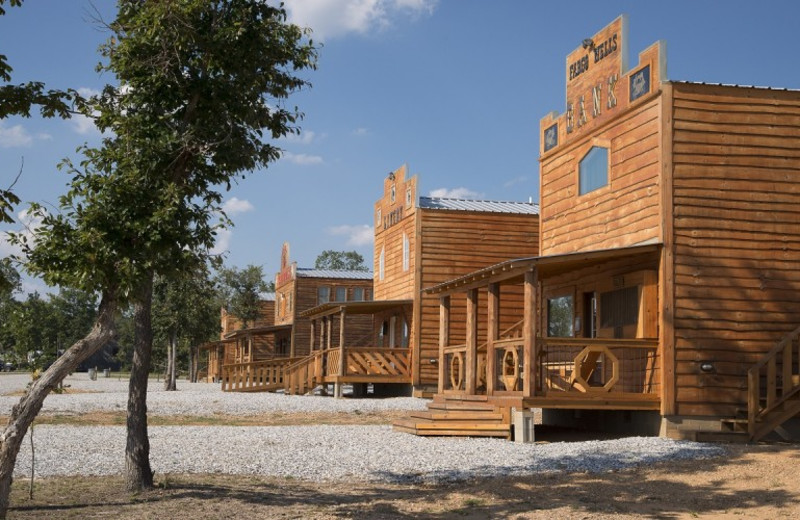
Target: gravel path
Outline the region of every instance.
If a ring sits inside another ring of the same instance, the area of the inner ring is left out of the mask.
[[[675,459],[717,457],[726,453],[718,446],[653,438],[627,438],[615,440],[521,445],[497,439],[424,438],[392,431],[388,426],[317,425],[258,427],[208,426],[150,426],[151,462],[156,473],[201,473],[254,474],[316,481],[343,478],[387,482],[434,482],[559,471],[570,472],[603,472]],[[202,383],[194,384],[179,381],[179,392],[161,392],[161,384],[151,381],[148,397],[149,412],[155,415],[211,415],[218,413],[253,415],[276,412],[342,412],[425,409],[427,400],[410,398],[372,399],[334,399],[329,397],[293,396],[266,393],[246,394],[221,392],[218,385]],[[34,427],[37,476],[108,475],[122,473],[125,441],[125,427],[44,425]],[[73,389],[88,392],[47,396],[42,413],[73,413],[124,410],[127,397],[127,381],[104,377],[92,382],[85,373],[76,373],[64,382]],[[0,394],[19,391],[29,382],[28,374],[1,374]],[[17,460],[16,475],[22,477],[30,474],[30,441],[27,437]],[[0,395],[0,413],[7,414],[20,397]]]

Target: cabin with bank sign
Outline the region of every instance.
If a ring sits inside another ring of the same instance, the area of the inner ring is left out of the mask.
[[[545,423],[683,438],[757,440],[769,435],[796,437],[800,394],[800,91],[784,89],[667,80],[665,42],[656,42],[629,65],[627,17],[621,16],[570,53],[565,63],[566,112],[548,114],[539,122],[541,217],[538,255],[512,257],[438,284],[425,284],[425,297],[439,299],[438,402],[470,410],[470,414],[418,414],[396,424],[396,429],[422,435],[510,435],[510,423],[530,441],[527,410],[541,407]],[[511,306],[523,317],[519,336],[506,337],[501,316]],[[466,306],[466,314],[452,312],[456,305]]]

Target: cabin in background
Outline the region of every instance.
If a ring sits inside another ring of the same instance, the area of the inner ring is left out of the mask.
[[[684,438],[739,438],[757,440],[775,431],[790,438],[800,407],[800,97],[798,91],[666,81],[665,45],[661,41],[640,53],[637,65],[627,67],[627,20],[623,15],[567,56],[567,112],[547,115],[540,123],[540,167],[541,201],[540,256],[512,259],[429,288],[425,293],[440,299],[439,401],[479,403],[485,413],[541,407],[544,422]],[[421,417],[399,423],[396,428],[424,435],[444,431],[468,434],[479,429],[479,412],[467,424]],[[499,313],[511,305],[524,315],[520,337],[503,337]],[[522,305],[503,296],[512,288],[523,291]],[[466,302],[466,317],[452,313],[455,301]],[[487,344],[485,366],[479,365],[482,344]],[[485,312],[477,305],[483,298],[489,301]]]
[[[326,323],[333,323],[349,329],[349,317],[372,316],[372,350],[353,351],[338,372],[342,381],[410,386],[415,396],[429,396],[436,392],[438,377],[438,298],[424,295],[423,288],[515,255],[535,255],[538,251],[538,205],[528,202],[506,202],[456,199],[418,196],[418,177],[408,177],[405,164],[384,179],[382,197],[374,204],[374,301],[367,304],[335,302],[309,311],[305,314],[316,323],[316,330],[326,330]],[[520,328],[521,315],[510,305],[507,312],[501,312],[501,323],[508,329]],[[521,300],[521,292],[513,289],[506,297]],[[465,312],[457,303],[452,310],[457,315]]]

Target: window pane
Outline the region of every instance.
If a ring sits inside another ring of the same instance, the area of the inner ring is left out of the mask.
[[[339,302],[346,301],[346,295],[347,289],[344,287],[337,287],[335,293],[335,301]]]
[[[571,295],[548,299],[548,337],[573,337],[573,299]]]
[[[353,295],[353,300],[356,301],[363,301],[364,299],[364,289],[362,288],[354,288]]]
[[[638,288],[639,287],[635,286],[608,292],[601,294],[600,308],[601,314],[601,327],[605,328],[614,327],[621,327],[627,325],[635,325],[638,321],[639,301]]]
[[[330,301],[330,287],[318,287],[318,299],[317,304],[319,305]]]
[[[582,195],[603,187],[608,184],[608,148],[593,147],[580,162],[579,169],[579,193]]]

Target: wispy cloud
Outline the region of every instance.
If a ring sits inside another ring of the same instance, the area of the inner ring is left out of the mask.
[[[0,147],[5,148],[28,147],[32,145],[34,139],[21,124],[8,127],[0,120]]]
[[[312,143],[317,137],[316,133],[310,130],[301,131],[300,135],[290,133],[283,138],[288,142],[306,145]]]
[[[342,225],[329,228],[328,231],[331,235],[338,236],[346,236],[347,238],[346,245],[359,247],[372,244],[374,237],[374,231],[372,226],[364,224],[365,225]]]
[[[429,197],[449,198],[464,199],[471,199],[480,198],[484,195],[464,187],[459,187],[450,189],[446,188],[440,188],[429,191]]]
[[[526,176],[519,176],[505,182],[502,187],[508,188],[517,185],[525,183],[528,179],[528,177]]]
[[[282,158],[291,162],[298,165],[314,165],[321,164],[324,162],[322,157],[314,155],[304,154],[296,154],[291,152],[284,151],[282,154]]]
[[[364,34],[376,29],[386,29],[396,24],[400,18],[415,18],[433,13],[438,0],[285,0],[290,21],[303,27],[309,27],[314,31],[313,38],[319,40],[343,36],[350,33]]]
[[[210,254],[215,255],[220,255],[225,253],[229,251],[232,234],[232,230],[228,228],[218,228],[216,231],[216,238],[214,247],[210,250]]]
[[[359,137],[369,135],[369,131],[368,129],[363,127],[359,127],[352,131],[352,134]]]
[[[26,209],[17,214],[17,220],[21,226],[16,232],[27,238],[29,244],[33,241],[36,229],[41,226],[42,220],[40,217],[32,217]],[[9,232],[3,230],[0,234],[0,257],[5,257],[13,255],[21,255],[22,251],[20,247],[11,243],[9,239]]]
[[[222,207],[222,209],[226,215],[230,216],[247,212],[252,211],[256,208],[247,200],[238,199],[237,197],[233,197],[225,202]]]

